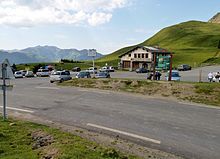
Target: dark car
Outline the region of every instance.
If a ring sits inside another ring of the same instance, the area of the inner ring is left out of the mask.
[[[110,76],[109,72],[100,72],[98,73],[97,73],[95,77],[98,78],[110,78]]]
[[[137,70],[136,68],[136,73],[148,73],[149,72],[148,69],[144,68],[138,68]]]
[[[186,64],[181,64],[183,65],[179,65],[177,69],[179,71],[184,71],[191,70],[191,66]]]
[[[75,67],[71,70],[74,72],[80,72],[81,71],[80,67]]]
[[[90,72],[86,71],[79,71],[81,72],[77,73],[76,78],[91,78]]]

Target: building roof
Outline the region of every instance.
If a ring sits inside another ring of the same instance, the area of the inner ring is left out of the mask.
[[[167,50],[160,48],[149,46],[136,46],[136,47],[119,56],[119,58],[120,58],[125,55],[139,48],[141,48],[148,51],[148,52],[155,53],[163,53],[168,54],[172,53],[167,51]]]

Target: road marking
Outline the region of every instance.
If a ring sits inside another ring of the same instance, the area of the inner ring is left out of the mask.
[[[55,90],[59,90],[61,88],[53,87],[36,87],[34,88],[41,89],[48,89]]]
[[[82,89],[78,89],[78,91],[85,92],[98,93],[103,94],[107,94],[107,95],[111,94],[111,92],[98,90],[90,90]]]
[[[34,113],[34,111],[22,109],[11,107],[6,107],[6,109],[19,111],[29,113]],[[0,108],[3,108],[3,106],[0,106]]]
[[[220,107],[209,105],[201,104],[197,103],[183,102],[177,102],[180,104],[188,105],[201,107],[213,109],[220,109]]]
[[[143,140],[149,142],[151,142],[157,144],[161,144],[161,141],[160,141],[153,139],[142,136],[136,135],[138,134],[134,134],[127,132],[121,131],[119,130],[106,127],[94,124],[88,123],[87,122],[87,126],[93,127],[96,128],[105,130],[120,134],[131,137]]]

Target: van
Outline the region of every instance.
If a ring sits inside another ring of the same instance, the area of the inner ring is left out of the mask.
[[[61,82],[69,80],[73,79],[72,78],[70,75],[70,72],[68,71],[63,70],[65,71],[57,71],[53,72],[50,76],[50,83],[57,82],[55,81]]]
[[[47,77],[51,74],[50,73],[48,69],[38,69],[37,73],[35,74],[39,77]]]

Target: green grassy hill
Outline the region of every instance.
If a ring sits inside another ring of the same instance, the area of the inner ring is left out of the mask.
[[[220,38],[220,24],[209,23],[205,22],[194,21],[190,21],[186,22],[180,24],[169,27],[163,29],[151,38],[138,45],[149,46],[158,46],[166,49],[175,53],[174,56],[174,65],[185,63],[189,64],[195,67],[200,65],[205,62],[212,63],[220,63],[220,49],[218,49],[219,42]],[[118,61],[118,56],[126,52],[131,49],[137,45],[132,46],[120,49],[115,52],[97,60],[99,62],[114,61]]]

